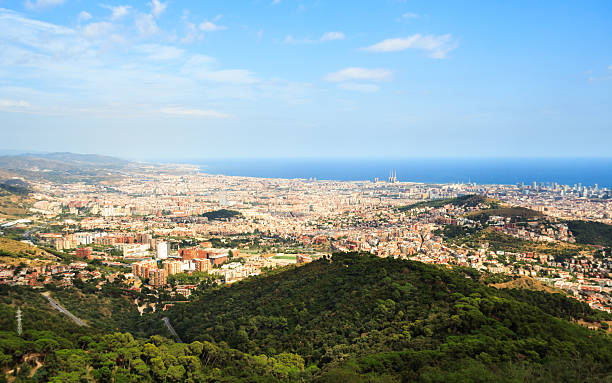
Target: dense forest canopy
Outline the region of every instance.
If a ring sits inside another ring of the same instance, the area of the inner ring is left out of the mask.
[[[113,287],[97,292],[85,285],[51,293],[92,325],[78,328],[66,317],[50,308],[39,292],[19,287],[0,287],[0,363],[14,382],[295,382],[395,382],[406,381],[429,382],[514,382],[531,381],[554,382],[601,382],[612,378],[612,341],[603,329],[610,316],[593,310],[587,305],[559,294],[487,287],[476,270],[463,268],[450,269],[416,262],[357,254],[339,254],[300,267],[292,266],[226,286],[209,285],[190,303],[175,306],[169,311],[139,315],[129,308],[121,290]],[[24,334],[17,336],[14,320],[17,305],[24,311]],[[185,343],[175,343],[161,321],[168,317]],[[106,326],[94,313],[106,309],[114,310]],[[570,322],[585,321],[602,327],[598,332]]]
[[[237,218],[243,215],[240,212],[232,210],[224,209],[219,209],[221,210],[216,210],[204,213],[200,216],[208,218],[210,220],[227,220],[233,218]]]

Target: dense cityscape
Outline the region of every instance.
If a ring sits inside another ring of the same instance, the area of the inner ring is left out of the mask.
[[[267,179],[203,174],[190,165],[142,165],[131,170],[114,183],[56,183],[44,180],[31,183],[31,204],[25,217],[13,220],[1,219],[0,228],[8,233],[25,233],[21,243],[41,246],[76,258],[72,263],[33,260],[25,265],[0,264],[0,283],[41,287],[51,283],[70,287],[75,279],[99,281],[98,286],[120,275],[129,288],[140,292],[144,287],[158,298],[158,290],[177,300],[187,300],[204,274],[220,283],[228,284],[259,274],[268,269],[295,263],[304,263],[339,252],[358,252],[435,264],[464,266],[494,274],[532,277],[549,286],[559,289],[599,310],[610,312],[612,305],[609,248],[576,244],[576,240],[567,223],[573,220],[612,223],[612,201],[609,189],[594,186],[546,184],[513,185],[429,184],[398,182],[394,173],[386,180],[350,182],[295,179]],[[530,215],[495,215],[495,208],[484,218],[477,213],[487,211],[489,200],[509,207],[529,209]],[[483,230],[484,237],[460,241],[447,234],[451,229],[469,231]],[[452,203],[453,198],[472,195],[483,197],[469,206]],[[87,266],[92,263],[110,266],[112,270],[102,273]],[[500,243],[497,234],[529,244]]]

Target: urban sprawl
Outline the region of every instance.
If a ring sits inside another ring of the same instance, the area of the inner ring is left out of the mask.
[[[49,257],[32,258],[27,264],[0,263],[0,283],[40,288],[46,285],[71,286],[78,281],[98,281],[98,287],[119,280],[129,289],[157,298],[162,294],[169,299],[135,303],[158,311],[176,301],[187,300],[205,277],[208,282],[230,284],[281,266],[306,263],[334,252],[361,252],[383,257],[403,258],[440,265],[470,267],[487,273],[531,277],[551,287],[559,289],[597,309],[610,312],[612,285],[609,250],[601,246],[572,247],[576,241],[566,222],[572,220],[612,223],[612,190],[595,186],[530,183],[526,185],[428,184],[398,182],[394,173],[388,180],[348,182],[298,179],[270,179],[202,174],[198,168],[186,165],[143,166],[113,183],[55,183],[48,181],[30,181],[33,202],[26,217],[21,219],[0,219],[0,233],[22,230],[24,243],[42,248]],[[479,195],[508,207],[526,208],[539,214],[519,219],[498,215],[478,216],[483,204],[464,206],[453,204],[417,204],[422,201],[439,201],[468,195]],[[501,247],[484,237],[468,237],[478,229],[492,236],[501,235],[531,244],[531,248]],[[69,263],[59,261],[66,254],[75,258]],[[465,236],[454,238],[448,231],[460,231]],[[567,249],[568,256],[561,257],[555,252]]]

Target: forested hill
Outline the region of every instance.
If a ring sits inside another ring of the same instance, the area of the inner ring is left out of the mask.
[[[400,211],[407,211],[418,208],[438,208],[447,205],[452,205],[460,207],[476,207],[481,204],[486,204],[490,206],[496,206],[500,203],[494,200],[488,199],[480,195],[472,194],[468,195],[465,195],[453,198],[428,200],[420,202],[399,208]]]
[[[435,266],[409,261],[377,258],[352,254],[334,256],[333,261],[321,260],[304,266],[247,280],[205,294],[196,301],[176,308],[169,313],[172,323],[182,338],[191,341],[227,342],[229,346],[250,354],[274,355],[283,352],[298,354],[310,365],[316,365],[322,372],[319,379],[331,381],[359,381],[358,374],[373,379],[432,381],[576,381],[601,381],[604,377],[612,378],[612,339],[602,331],[596,332],[568,322],[576,319],[599,320],[604,318],[583,303],[558,295],[493,289],[478,282],[477,272],[465,269],[452,271]]]
[[[137,317],[133,325],[119,326],[125,332],[130,326],[139,337],[148,331],[163,330],[150,338],[135,338],[128,333],[107,334],[105,328],[117,328],[113,323],[96,323],[102,319],[91,314],[104,301],[90,298],[83,309],[69,292],[53,291],[54,296],[88,322],[90,326],[80,327],[52,308],[38,292],[22,287],[1,286],[0,295],[0,366],[10,381],[68,383],[92,382],[431,382],[599,382],[612,380],[612,339],[602,330],[595,331],[569,322],[578,320],[604,323],[605,316],[576,301],[562,295],[522,290],[499,290],[481,284],[479,274],[471,269],[450,270],[415,262],[346,254],[302,266],[272,271],[267,275],[206,291],[194,302],[163,312]],[[162,325],[161,318],[167,315],[185,343],[174,343]],[[14,319],[17,306],[24,314],[24,335],[16,335]]]
[[[601,246],[612,247],[612,226],[601,222],[583,221],[573,220],[575,221],[567,221],[568,227],[574,235],[577,243],[597,245]]]

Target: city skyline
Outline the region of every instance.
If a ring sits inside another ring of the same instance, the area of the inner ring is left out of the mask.
[[[4,150],[97,153],[135,159],[251,158],[442,157],[610,157],[612,86],[612,5],[603,1],[585,5],[560,2],[497,4],[478,2],[469,4],[387,1],[378,3],[271,0],[229,4],[219,1],[193,5],[161,1],[85,3],[67,0],[0,1],[0,117],[3,121]]]

